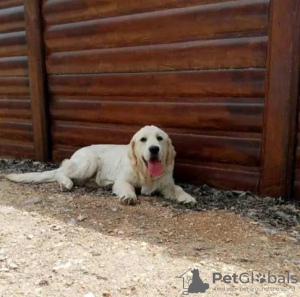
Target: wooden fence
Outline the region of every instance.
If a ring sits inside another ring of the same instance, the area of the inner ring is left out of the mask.
[[[298,122],[300,0],[238,0],[234,1],[218,0],[112,0],[108,1],[88,0],[2,0],[0,6],[0,154],[4,156],[23,157],[59,161],[70,156],[77,148],[94,143],[127,143],[136,130],[146,124],[158,125],[170,133],[177,151],[176,178],[195,183],[206,183],[219,187],[254,191],[264,196],[268,195],[290,199],[300,199],[300,148],[297,149]]]

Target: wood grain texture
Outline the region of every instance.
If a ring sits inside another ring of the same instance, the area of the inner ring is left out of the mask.
[[[128,102],[112,102],[90,101],[61,100],[52,102],[51,109],[51,117],[58,120],[79,121],[105,123],[142,125],[149,123],[170,127],[192,128],[206,130],[240,131],[251,132],[261,132],[262,124],[262,117],[263,105],[259,104],[251,104],[253,105],[241,104],[187,103],[170,103],[160,102],[150,103]]]
[[[44,0],[43,11],[45,22],[48,25],[76,22],[101,18],[113,16],[117,16],[129,14],[133,14],[159,10],[199,5],[224,2],[229,0],[187,0],[183,1],[179,0],[127,0],[124,4],[124,0],[108,0],[104,1],[94,0]]]
[[[0,96],[11,95],[15,95],[27,97],[29,96],[29,79],[26,77],[0,77]]]
[[[229,189],[242,189],[250,191],[256,193],[258,189],[260,175],[258,172],[254,172],[231,169],[232,168],[216,168],[212,166],[203,166],[188,164],[183,164],[177,163],[175,166],[175,179],[185,182],[196,184],[207,184],[214,187],[218,188]]]
[[[24,9],[23,5],[19,6],[5,9],[0,9],[0,33],[6,33],[11,32],[22,31],[25,29],[24,14]]]
[[[253,139],[238,137],[232,137],[208,135],[195,135],[184,132],[173,132],[169,129],[164,127],[171,137],[176,149],[178,158],[184,160],[193,160],[195,163],[200,162],[214,162],[230,164],[235,164],[256,167],[260,166],[260,139]],[[116,125],[109,127],[106,125],[89,124],[59,121],[53,121],[52,130],[53,145],[70,145],[78,147],[87,146],[93,144],[103,144],[107,143],[112,144],[127,144],[136,131],[136,129],[129,126],[125,129],[120,129],[120,126]]]
[[[135,15],[111,18],[68,24],[52,26],[46,29],[45,36],[46,47],[48,52],[74,51],[89,49],[110,48],[180,42],[197,40],[202,39],[215,39],[222,36],[235,35],[237,36],[259,34],[265,35],[268,24],[268,1],[262,0],[249,0],[238,2],[228,2],[211,5],[202,5],[188,8],[174,9],[158,12],[154,12]]]
[[[231,70],[209,71],[192,71],[172,72],[150,73],[114,74],[68,75],[56,75],[48,77],[49,91],[51,95],[67,96],[72,95],[99,96],[103,95],[118,96],[148,96],[152,95],[159,96],[213,96],[254,97],[264,97],[264,70],[251,69],[253,70]]]
[[[25,31],[20,31],[22,32],[17,32],[2,34],[0,34],[0,42],[1,46],[0,47],[0,57],[24,56],[28,55],[27,54],[26,39],[26,35]]]
[[[16,100],[10,99],[0,99],[0,118],[1,120],[5,119],[9,122],[9,119],[31,119],[31,104],[30,100],[26,99],[18,100],[20,99],[14,99]]]
[[[10,57],[8,58],[0,58],[0,76],[27,76],[28,74],[28,68],[27,57]]]
[[[1,141],[4,140],[12,140],[24,142],[33,142],[33,131],[32,122],[23,120],[24,121],[13,121],[5,119],[6,120],[0,119],[0,135]]]
[[[5,157],[22,158],[26,158],[33,159],[34,157],[34,149],[33,144],[29,143],[24,143],[16,141],[6,140],[2,140],[0,144],[0,153],[1,157]]]
[[[266,196],[281,197],[285,199],[292,199],[291,190],[291,184],[293,172],[295,156],[295,144],[297,124],[297,105],[299,86],[299,60],[300,50],[299,45],[300,11],[300,2],[297,0],[288,0],[286,1],[273,1],[271,8],[271,27],[270,31],[268,55],[268,68],[266,86],[266,103],[264,121],[263,166],[262,170],[261,194]]]
[[[35,156],[36,160],[45,161],[49,160],[50,153],[48,129],[48,117],[46,100],[44,62],[44,57],[42,25],[41,6],[41,2],[38,0],[24,0],[25,15],[28,50],[28,61],[30,84],[31,105],[32,113],[32,117],[34,128],[34,136]]]
[[[73,52],[65,52],[53,53],[47,57],[47,70],[48,74],[89,73],[135,72],[163,71],[176,70],[205,69],[266,67],[266,59],[267,37],[252,37],[250,38],[242,38],[226,39],[207,41],[198,41],[181,43],[132,47],[113,49],[92,50]]]
[[[0,9],[8,8],[18,6],[23,5],[24,0],[1,0],[0,3]]]

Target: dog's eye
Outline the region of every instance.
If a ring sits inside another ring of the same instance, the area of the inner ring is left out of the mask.
[[[142,137],[140,141],[142,142],[146,142],[147,140],[147,138],[143,137],[143,139]]]
[[[160,141],[164,140],[163,139],[161,136],[157,136],[157,140]]]

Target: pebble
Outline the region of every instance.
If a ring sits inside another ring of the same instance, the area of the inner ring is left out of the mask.
[[[40,197],[32,197],[34,198],[30,198],[24,201],[23,204],[26,205],[31,205],[40,203],[42,200]]]
[[[103,292],[102,296],[105,297],[110,297],[112,295],[108,292]]]
[[[92,293],[90,292],[86,294],[85,293],[84,297],[94,297],[96,296]]]
[[[118,230],[117,234],[118,233],[120,235],[122,235],[126,233],[122,230]]]
[[[52,225],[51,228],[52,230],[56,231],[60,230],[60,227],[56,225]]]
[[[76,220],[73,218],[71,218],[68,222],[69,227],[70,226],[72,226],[76,225]]]
[[[85,220],[89,217],[88,216],[84,214],[80,214],[77,218],[77,222],[78,221],[80,222]]]

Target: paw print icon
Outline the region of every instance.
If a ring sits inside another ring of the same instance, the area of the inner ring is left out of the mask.
[[[256,281],[262,284],[262,283],[266,282],[266,278],[265,274],[262,274],[260,273],[255,276],[257,277]]]

